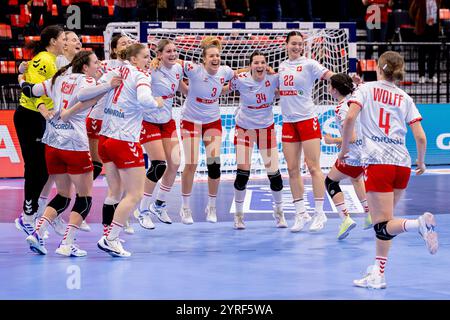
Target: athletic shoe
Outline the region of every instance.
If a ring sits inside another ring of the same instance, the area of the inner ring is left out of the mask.
[[[354,286],[366,288],[379,289],[385,289],[386,287],[385,277],[384,274],[380,274],[375,266],[369,266],[367,269],[366,274],[363,278],[356,280],[353,281]]]
[[[166,204],[164,203],[160,206],[155,203],[152,203],[150,206],[149,211],[153,214],[162,222],[168,224],[172,224],[172,222],[170,218],[167,213],[166,206]]]
[[[128,219],[125,223],[123,230],[126,234],[130,234],[131,235],[135,233],[135,231],[131,224],[130,223]]]
[[[310,232],[315,232],[319,231],[324,228],[326,221],[327,223],[327,218],[324,212],[316,212],[313,217],[312,220],[312,222],[309,229]]]
[[[145,229],[155,229],[155,226],[151,219],[150,212],[147,210],[140,212],[137,219],[141,227]]]
[[[206,221],[213,223],[216,223],[217,221],[216,207],[211,207],[208,205],[205,209],[206,217]]]
[[[122,243],[119,238],[117,238],[113,240],[108,240],[106,236],[102,236],[102,237],[97,243],[98,248],[110,254],[111,256],[116,257],[127,257],[131,256],[131,253],[123,249],[122,244]]]
[[[55,253],[63,256],[70,257],[83,257],[87,255],[86,251],[79,248],[78,245],[74,244],[64,244],[60,243],[59,247],[55,250]]]
[[[311,216],[307,213],[305,212],[303,213],[296,213],[295,215],[294,226],[290,229],[292,233],[293,232],[300,232],[304,228],[306,224],[312,220]]]
[[[337,240],[342,240],[346,238],[349,234],[352,229],[356,227],[356,224],[354,220],[348,215],[347,215],[340,225],[340,227],[337,238],[339,239]]]
[[[85,220],[83,220],[79,228],[82,231],[86,232],[90,232],[91,230],[90,226],[88,224]]]
[[[238,230],[242,230],[246,228],[246,227],[243,220],[244,214],[242,213],[235,213],[234,218],[234,229]]]
[[[16,229],[24,231],[27,235],[31,235],[34,232],[35,228],[35,220],[33,219],[31,224],[24,221],[23,216],[23,214],[22,214],[17,218],[15,220]]]
[[[418,228],[419,233],[425,241],[427,248],[431,254],[435,254],[437,251],[439,246],[438,241],[438,236],[435,230],[436,224],[434,216],[430,212],[426,212],[418,218],[419,224],[419,230]]]
[[[140,214],[139,208],[137,208],[133,213],[134,216],[137,220]]]
[[[45,240],[47,240],[49,237],[49,233],[46,229],[44,232],[44,235],[41,237]]]
[[[282,208],[273,207],[274,211],[274,212],[272,215],[276,221],[276,226],[279,228],[286,228],[288,227]]]
[[[370,229],[373,227],[372,218],[371,220],[371,215],[369,214],[367,214],[365,219],[363,229],[365,230]]]
[[[44,241],[35,230],[33,233],[26,238],[27,243],[30,245],[30,249],[34,252],[42,255],[46,255],[47,254],[47,250],[45,247],[45,243]]]
[[[63,218],[59,214],[51,223],[51,225],[56,233],[61,236],[64,236],[66,229],[66,223]]]
[[[187,224],[189,225],[194,223],[192,216],[192,212],[190,208],[183,208],[182,206],[179,213],[183,224]]]

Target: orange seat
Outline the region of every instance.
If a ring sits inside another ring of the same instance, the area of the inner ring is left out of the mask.
[[[58,16],[58,8],[56,4],[52,4],[52,16]]]
[[[18,73],[18,71],[16,67],[16,62],[14,61],[0,61],[0,73],[3,74],[13,74]]]
[[[114,5],[108,5],[108,14],[109,16],[113,16],[114,14]]]
[[[9,0],[8,3],[9,6],[17,6],[19,4],[18,1],[19,0]]]
[[[450,20],[450,9],[440,9],[440,19],[443,20]]]
[[[66,7],[70,5],[70,0],[62,0],[61,3],[62,6]]]
[[[12,39],[12,35],[11,26],[6,24],[0,24],[0,38],[7,39]]]
[[[32,41],[38,41],[40,40],[40,36],[26,36],[24,37],[25,41],[26,44]]]
[[[89,44],[103,44],[104,42],[104,37],[102,36],[92,36],[82,35],[81,38],[82,43]]]
[[[358,63],[358,68],[361,72],[376,71],[377,65],[377,64],[376,60],[372,59],[368,60],[359,60]]]

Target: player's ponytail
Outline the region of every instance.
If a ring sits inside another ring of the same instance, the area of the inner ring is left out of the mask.
[[[46,47],[50,46],[51,39],[57,39],[64,30],[63,28],[57,25],[51,25],[43,29],[40,35],[40,40],[38,41],[31,41],[26,45],[26,49],[28,49],[32,51],[33,55],[35,55],[39,53],[39,52],[46,51]]]
[[[82,73],[83,71],[83,66],[85,65],[89,65],[90,60],[90,56],[95,53],[92,51],[81,51],[76,54],[71,62],[67,65],[58,70],[52,78],[51,85],[52,83],[52,87],[59,76],[63,74],[71,67],[72,67],[72,72],[75,73]]]
[[[167,45],[172,44],[173,44],[173,41],[169,39],[163,39],[158,42],[156,49],[157,52],[162,54],[162,53]],[[161,63],[161,58],[157,56],[153,59],[152,60],[150,64],[151,69],[157,69],[160,67]]]
[[[398,53],[393,51],[385,51],[380,57],[378,61],[378,66],[380,69],[386,80],[391,81],[396,81],[403,80],[405,74],[404,65],[404,60],[402,56]]]
[[[337,73],[339,74],[334,74],[330,79],[331,84],[332,88],[336,89],[342,96],[346,96],[354,91],[354,84],[352,79],[349,75],[342,73]]]
[[[136,57],[139,53],[142,50],[146,48],[146,46],[140,43],[136,43],[129,46],[125,49],[120,51],[118,54],[119,58],[122,60],[126,60],[130,61],[131,57]]]
[[[217,48],[220,52],[222,48],[222,47],[220,39],[216,37],[212,36],[207,36],[201,41],[200,46],[203,50],[202,53],[202,57],[205,59],[207,50],[211,48]]]

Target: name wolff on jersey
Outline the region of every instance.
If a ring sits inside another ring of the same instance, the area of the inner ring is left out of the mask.
[[[125,118],[125,113],[122,111],[115,110],[110,108],[104,108],[104,113],[107,114],[123,119]]]

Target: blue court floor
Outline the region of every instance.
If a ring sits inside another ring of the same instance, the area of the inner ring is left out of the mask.
[[[352,287],[352,280],[361,276],[374,257],[374,230],[362,230],[363,215],[358,213],[354,215],[358,225],[345,241],[337,241],[336,236],[340,220],[328,201],[325,206],[329,220],[322,232],[313,234],[306,231],[294,234],[287,229],[276,229],[270,212],[270,193],[265,180],[252,181],[246,203],[246,230],[237,231],[232,228],[231,210],[233,198],[232,182],[223,182],[218,197],[218,224],[206,223],[203,211],[206,204],[207,191],[205,182],[196,184],[192,201],[195,223],[189,226],[179,223],[178,211],[180,207],[178,182],[173,190],[174,197],[168,207],[174,223],[168,226],[157,222],[155,230],[144,230],[134,221],[135,235],[120,235],[125,240],[124,247],[133,253],[129,259],[113,258],[98,249],[95,245],[101,234],[100,215],[105,189],[103,180],[96,181],[93,210],[88,220],[93,230],[89,233],[80,232],[77,237],[80,247],[88,251],[88,256],[83,258],[64,258],[53,253],[61,238],[51,231],[47,246],[50,255],[38,256],[30,251],[25,241],[25,234],[18,231],[12,222],[20,209],[23,180],[0,180],[0,231],[2,243],[0,250],[0,299],[226,299],[432,299],[450,299],[450,221],[448,192],[450,188],[449,169],[419,177],[412,177],[409,187],[397,210],[399,216],[415,217],[425,211],[435,212],[438,225],[440,248],[436,256],[431,256],[417,233],[403,234],[395,238],[386,269],[387,289],[378,291]],[[290,227],[293,222],[293,209],[290,203],[289,189],[285,187],[286,215]],[[346,196],[351,204],[354,197],[350,190]],[[306,198],[310,199],[310,187],[306,187]],[[355,212],[359,205],[354,200]]]

